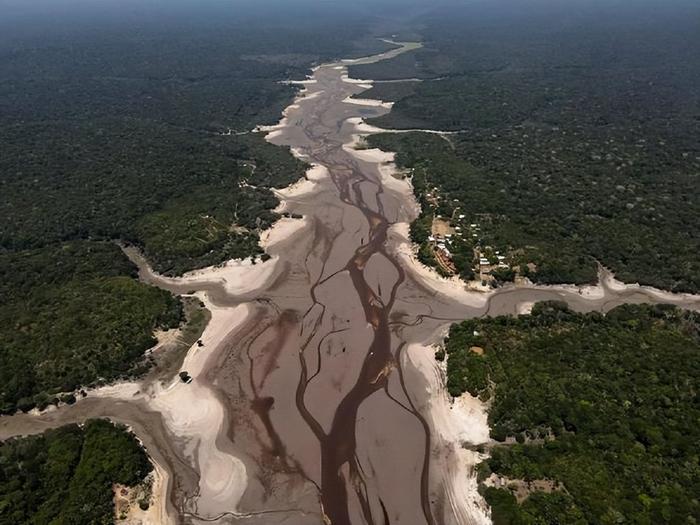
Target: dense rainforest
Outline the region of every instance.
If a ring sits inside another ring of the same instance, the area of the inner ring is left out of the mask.
[[[482,491],[492,508],[495,525],[556,524],[691,524],[700,519],[700,466],[696,444],[700,441],[700,407],[697,388],[700,375],[700,315],[668,305],[622,305],[606,313],[575,313],[559,302],[536,303],[530,315],[468,320],[452,327],[446,346],[448,387],[453,396],[467,392],[490,401],[488,418],[494,440],[500,443],[511,437],[509,444],[496,444],[481,468]],[[529,494],[514,493],[522,485],[529,487]],[[500,486],[492,483],[494,478],[502,480]]]
[[[176,328],[184,318],[180,301],[167,292],[141,283],[136,279],[137,269],[115,244],[103,242],[73,241],[56,246],[0,253],[0,336],[2,352],[0,356],[0,414],[38,407],[42,409],[61,400],[71,402],[75,399],[70,393],[80,387],[135,374],[144,366],[143,356],[145,351],[156,343],[153,333],[156,328]]]
[[[174,275],[234,258],[261,255],[257,234],[276,220],[274,187],[283,187],[302,177],[306,167],[286,150],[266,143],[262,133],[251,132],[257,125],[275,123],[296,92],[285,80],[303,78],[313,64],[332,57],[371,53],[388,45],[368,36],[370,20],[360,8],[338,8],[273,5],[240,7],[218,2],[140,2],[128,0],[114,5],[106,3],[65,7],[28,3],[7,6],[0,21],[0,334],[0,414],[59,402],[59,393],[137,373],[142,369],[144,351],[154,343],[153,329],[175,327],[182,319],[182,305],[167,293],[139,284],[135,268],[112,242],[117,240],[138,245],[158,272]]]
[[[152,468],[144,450],[133,435],[124,426],[116,426],[105,420],[89,420],[82,426],[70,425],[35,436],[14,439],[0,443],[0,525],[47,524],[109,524],[114,522],[113,487],[115,483],[132,486],[142,483]]]
[[[467,224],[479,223],[481,242],[511,256],[515,263],[532,263],[530,278],[541,283],[594,282],[597,262],[612,269],[619,279],[677,291],[700,292],[700,201],[697,190],[700,174],[700,52],[700,6],[695,2],[571,2],[563,3],[499,0],[495,2],[472,2],[443,11],[437,9],[420,19],[419,30],[426,47],[384,63],[351,67],[352,76],[406,82],[379,82],[362,96],[397,101],[390,113],[371,122],[386,128],[445,130],[455,132],[441,141],[437,136],[388,136],[375,138],[372,143],[400,153],[399,161],[429,183],[417,188],[418,198],[425,201],[425,192],[437,185],[445,216],[459,206]]]
[[[260,133],[250,133],[257,124],[275,124],[296,90],[282,80],[304,77],[311,65],[321,60],[378,48],[354,47],[363,26],[349,18],[341,24],[323,12],[291,22],[292,11],[279,12],[254,7],[242,14],[232,7],[201,5],[175,16],[163,26],[157,12],[136,21],[125,13],[96,13],[95,27],[84,27],[78,22],[65,30],[47,28],[47,34],[7,36],[0,43],[0,144],[4,153],[0,158],[0,250],[36,248],[69,240],[123,239],[141,246],[158,271],[174,275],[236,257],[258,254],[257,231],[271,225],[277,201],[269,188],[283,187],[303,176],[304,166],[287,151],[267,144]]]

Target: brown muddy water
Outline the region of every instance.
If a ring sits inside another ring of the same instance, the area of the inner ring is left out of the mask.
[[[232,293],[218,281],[182,282],[155,276],[137,256],[143,279],[178,293],[202,292],[221,313],[246,305],[241,318],[207,342],[207,356],[191,384],[160,389],[144,383],[117,395],[92,395],[74,405],[41,415],[17,415],[0,419],[0,440],[102,415],[130,425],[168,476],[167,509],[173,523],[324,524],[430,524],[483,523],[483,517],[455,511],[453,480],[445,474],[447,464],[456,461],[452,447],[437,435],[426,408],[435,387],[404,355],[408,345],[438,343],[451,322],[474,316],[518,313],[522,305],[548,299],[566,300],[576,310],[607,310],[624,302],[674,302],[692,308],[700,307],[697,297],[666,295],[642,288],[624,289],[606,283],[589,296],[567,287],[529,287],[502,289],[487,296],[438,279],[406,257],[405,225],[418,213],[408,182],[391,178],[379,157],[352,150],[353,136],[358,134],[356,118],[385,114],[388,107],[348,103],[345,99],[366,90],[368,85],[347,79],[347,61],[317,67],[301,96],[285,113],[286,118],[267,140],[291,148],[299,157],[328,171],[305,191],[294,191],[283,198],[286,212],[304,215],[304,226],[268,248],[275,270],[243,293]],[[417,46],[403,45],[400,49],[361,61],[377,62]]]

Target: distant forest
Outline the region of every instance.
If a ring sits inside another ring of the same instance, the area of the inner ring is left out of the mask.
[[[336,57],[362,55],[387,47],[369,36],[371,19],[358,7],[291,7],[286,4],[238,7],[216,2],[127,2],[111,5],[106,3],[59,9],[47,5],[17,4],[4,11],[0,26],[0,334],[0,414],[40,407],[63,400],[71,402],[73,389],[141,372],[143,352],[155,343],[153,330],[177,326],[183,320],[180,300],[136,281],[136,269],[112,242],[118,240],[138,245],[158,272],[174,275],[234,258],[261,255],[257,233],[274,223],[277,200],[269,188],[285,186],[303,176],[305,166],[284,149],[267,144],[262,134],[250,132],[256,125],[276,123],[296,91],[282,80],[304,78],[313,64]]]
[[[363,28],[351,19],[335,22],[322,12],[317,19],[284,20],[290,13],[255,12],[239,16],[236,10],[223,7],[211,12],[194,10],[162,27],[157,18],[135,22],[115,14],[116,21],[96,20],[103,28],[86,29],[79,26],[65,34],[24,36],[5,42],[0,57],[0,180],[3,190],[0,199],[0,249],[16,251],[70,240],[123,239],[141,246],[159,271],[173,275],[236,257],[258,254],[257,230],[270,225],[277,202],[269,187],[283,187],[303,176],[304,166],[283,149],[266,144],[261,134],[249,133],[256,125],[276,123],[296,90],[280,80],[305,77],[309,67],[320,60],[357,53],[354,43]]]
[[[419,78],[423,81],[379,83],[361,96],[397,101],[390,113],[371,122],[386,128],[458,131],[442,140],[434,136],[391,136],[371,138],[373,144],[398,152],[401,166],[415,169],[428,184],[419,193],[438,185],[444,203],[443,214],[449,215],[457,205],[468,214],[467,222],[481,224],[483,242],[523,263],[533,263],[537,270],[529,276],[539,283],[595,282],[597,262],[612,269],[618,278],[675,291],[700,292],[700,192],[700,89],[700,6],[695,2],[551,2],[498,0],[494,2],[474,2],[431,12],[416,25],[426,47],[387,62],[350,68],[354,77],[388,80]]]
[[[580,314],[569,311],[564,303],[537,303],[530,315],[469,320],[452,327],[446,346],[448,386],[451,395],[467,392],[490,401],[489,422],[492,437],[499,442],[514,438],[509,444],[496,444],[489,459],[480,465],[481,488],[492,509],[494,525],[564,524],[571,525],[610,525],[619,523],[679,525],[700,521],[700,481],[697,448],[700,436],[697,381],[700,376],[700,315],[667,305],[619,306],[604,316],[598,313]],[[499,487],[486,481],[495,475],[503,481]],[[527,487],[527,492],[518,494],[518,487]]]

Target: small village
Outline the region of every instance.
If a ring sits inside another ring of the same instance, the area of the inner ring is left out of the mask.
[[[517,266],[513,268],[507,255],[483,243],[481,225],[476,222],[470,222],[466,214],[460,213],[459,200],[454,198],[449,207],[454,206],[451,216],[447,217],[436,213],[433,217],[430,234],[427,239],[436,263],[441,273],[451,276],[460,273],[464,273],[456,262],[460,257],[471,261],[474,279],[484,284],[495,283],[496,279],[494,274],[498,271],[513,273],[513,279],[517,282],[523,279],[518,275]],[[438,193],[439,189],[434,187],[424,195],[435,211],[440,208],[439,204],[442,198]]]

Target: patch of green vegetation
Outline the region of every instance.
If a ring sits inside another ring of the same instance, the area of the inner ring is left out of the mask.
[[[482,489],[485,498],[491,507],[493,524],[495,525],[587,525],[592,522],[587,520],[568,494],[561,492],[546,493],[542,492],[534,492],[520,505],[515,498],[508,490],[487,487]]]
[[[185,313],[188,322],[182,329],[180,344],[184,347],[188,349],[199,340],[211,317],[211,313],[200,300],[194,297],[184,297]]]
[[[566,490],[547,494],[534,492],[519,506],[505,489],[486,489],[485,496],[493,507],[495,524],[613,523],[666,524],[694,523],[699,519],[700,467],[696,446],[700,438],[697,384],[700,373],[700,316],[695,312],[684,311],[668,305],[620,306],[605,315],[595,313],[577,314],[558,302],[536,303],[531,315],[470,320],[453,327],[446,347],[448,386],[452,396],[466,391],[490,400],[489,421],[494,439],[503,440],[508,436],[518,436],[518,444],[494,447],[491,457],[482,466],[481,479],[492,472],[511,479],[534,480],[546,479],[560,481]],[[484,349],[483,355],[468,350],[475,345]]]
[[[108,243],[88,242],[73,242],[51,249],[29,250],[0,254],[2,273],[0,320],[1,357],[0,376],[0,412],[7,413],[20,409],[45,408],[48,404],[58,402],[56,395],[61,392],[70,392],[82,386],[108,381],[138,373],[144,352],[155,344],[153,329],[179,326],[182,316],[182,304],[169,293],[143,284],[134,279],[136,269],[116,246]]]
[[[88,420],[83,427],[71,425],[48,431],[41,435],[10,440],[0,443],[0,523],[7,524],[109,524],[114,522],[113,487],[115,483],[131,486],[141,483],[152,469],[151,465],[143,449],[133,435],[123,425],[116,426],[105,420]]]
[[[154,374],[161,380],[168,381],[172,379],[181,366],[188,351],[194,344],[203,345],[200,339],[211,317],[211,313],[197,297],[181,297],[184,308],[185,323],[180,329],[180,333],[176,341],[171,345],[167,345],[163,352],[159,352],[154,356],[155,366]]]

